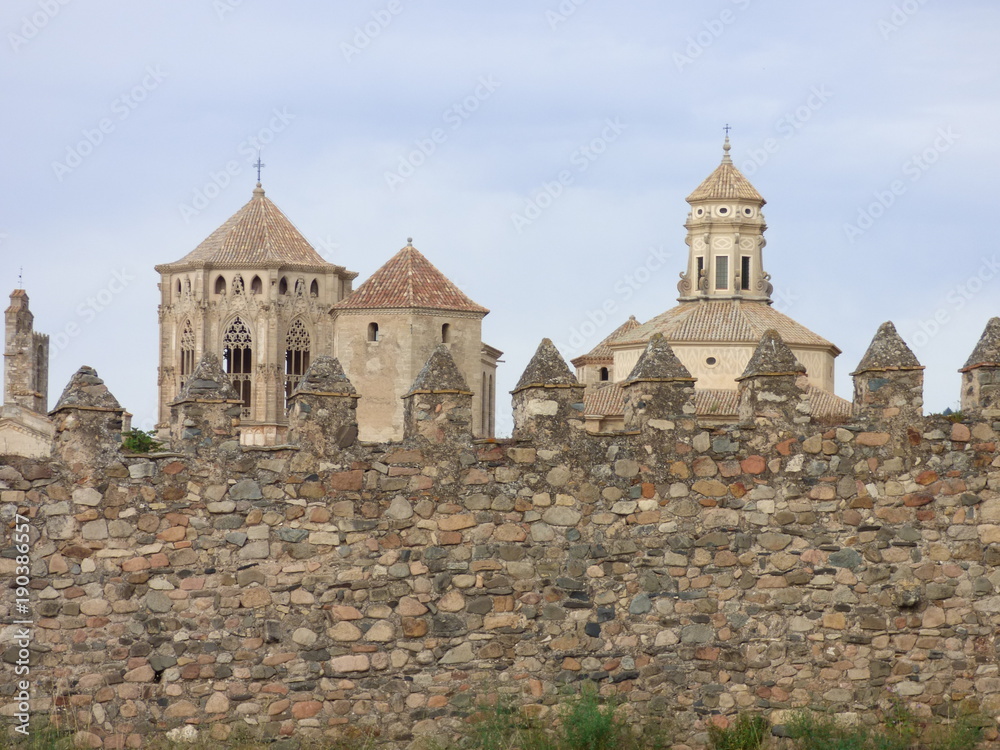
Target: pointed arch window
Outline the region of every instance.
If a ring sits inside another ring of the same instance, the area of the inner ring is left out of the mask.
[[[262,282],[259,276],[255,275],[251,282],[251,294],[258,295],[262,294],[262,288],[263,290]]]
[[[37,394],[47,394],[47,352],[45,344],[38,344],[35,350],[34,373],[34,389]]]
[[[187,319],[183,327],[180,339],[180,385],[182,387],[194,369],[195,364],[194,360],[195,356],[195,335],[191,321]]]
[[[311,348],[311,342],[309,333],[301,318],[296,318],[293,322],[288,331],[286,338],[285,371],[285,392],[286,402],[300,382],[303,375],[310,364]]]
[[[286,277],[281,277],[278,290],[280,295],[288,295],[288,283]]]
[[[241,318],[237,317],[231,322],[224,335],[223,342],[223,357],[225,369],[232,383],[243,403],[242,414],[243,418],[249,418],[251,414],[253,338],[251,329]]]
[[[224,295],[226,291],[226,282],[224,277],[220,275],[216,279],[214,287],[215,294]]]

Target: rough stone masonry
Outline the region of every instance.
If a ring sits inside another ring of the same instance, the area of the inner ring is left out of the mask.
[[[995,720],[1000,714],[1000,419],[991,388],[972,389],[961,421],[920,415],[922,371],[890,325],[882,327],[856,373],[856,417],[849,424],[819,424],[809,416],[799,365],[776,333],[768,332],[741,380],[741,424],[704,429],[690,412],[691,379],[660,338],[636,365],[625,432],[592,435],[581,428],[580,387],[550,342],[543,342],[514,393],[515,438],[493,442],[470,439],[471,392],[442,346],[406,396],[407,438],[398,444],[357,442],[356,392],[334,360],[319,359],[292,400],[290,431],[296,445],[240,447],[237,401],[216,361],[203,361],[196,381],[173,406],[170,451],[135,456],[120,449],[123,410],[92,368],[76,374],[53,413],[57,431],[53,459],[5,458],[0,466],[3,516],[10,528],[0,570],[12,582],[16,565],[10,537],[16,512],[31,518],[32,709],[72,724],[83,747],[140,747],[150,734],[197,735],[221,741],[242,725],[293,745],[304,736],[371,736],[390,747],[407,747],[425,733],[446,739],[485,701],[506,695],[537,715],[552,718],[562,697],[589,680],[637,721],[672,716],[679,748],[704,746],[706,723],[757,710],[779,724],[791,709],[812,705],[865,720],[891,690],[922,716],[950,717],[970,707]],[[965,379],[992,384],[1000,365],[995,337],[981,342]],[[18,680],[8,667],[0,683],[11,715]],[[0,602],[5,624],[17,619],[12,583]],[[10,623],[4,633],[5,661],[16,659]]]

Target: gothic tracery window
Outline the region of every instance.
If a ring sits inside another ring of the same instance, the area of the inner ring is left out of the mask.
[[[310,336],[301,318],[296,318],[290,326],[286,338],[285,375],[285,389],[286,405],[288,399],[294,391],[310,363]]]
[[[191,322],[187,320],[183,327],[180,340],[180,376],[181,380],[180,385],[183,386],[189,376],[193,371],[194,367],[195,347],[195,336]]]
[[[242,295],[245,290],[242,275],[238,274],[234,278],[232,283],[233,295]]]
[[[240,317],[233,319],[225,333],[223,340],[223,357],[225,369],[233,385],[243,401],[242,418],[249,418],[251,414],[253,339],[251,329]]]

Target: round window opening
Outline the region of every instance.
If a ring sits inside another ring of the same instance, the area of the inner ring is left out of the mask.
[[[706,364],[711,367],[716,365],[718,361],[715,357],[708,357],[706,360]]]
[[[721,215],[728,213],[728,208],[724,207],[720,207],[717,212]]]
[[[744,208],[744,214],[748,216],[752,215],[752,209],[750,208]]]
[[[704,211],[703,209],[699,208],[696,213],[699,216],[703,215]]]

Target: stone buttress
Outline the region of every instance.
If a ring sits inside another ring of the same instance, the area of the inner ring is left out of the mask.
[[[242,399],[236,391],[226,373],[222,370],[218,356],[213,353],[206,353],[183,385],[176,400],[170,404],[170,430],[174,448],[193,449],[200,447],[209,447],[231,440],[238,440]]]
[[[757,417],[766,417],[782,423],[801,425],[810,423],[811,410],[805,369],[775,330],[769,329],[765,333],[741,376],[737,380],[739,387],[739,416],[741,424],[752,423]]]
[[[436,444],[452,440],[464,441],[470,439],[472,434],[472,406],[473,392],[466,382],[445,344],[440,344],[434,350],[408,391],[403,397],[404,405],[404,438],[422,437]]]
[[[882,420],[909,421],[922,417],[923,395],[923,367],[889,321],[882,324],[877,331],[855,372],[851,373],[854,380],[854,408],[856,418],[862,421]]]
[[[541,342],[512,393],[514,426],[513,436],[516,440],[537,437],[553,438],[570,434],[584,428],[583,400],[585,387],[578,381],[550,339],[545,338]]]
[[[337,359],[329,356],[320,356],[310,365],[289,400],[289,440],[306,450],[323,455],[334,455],[355,443],[358,436],[357,405],[360,397]]]
[[[994,420],[1000,418],[1000,317],[993,317],[989,321],[977,345],[961,370],[962,378],[961,409],[964,414],[973,415]]]
[[[693,419],[695,415],[694,386],[695,379],[677,357],[667,341],[661,334],[654,334],[632,371],[623,383],[625,430],[640,430],[648,426],[654,429],[670,429],[666,426],[679,417]]]

